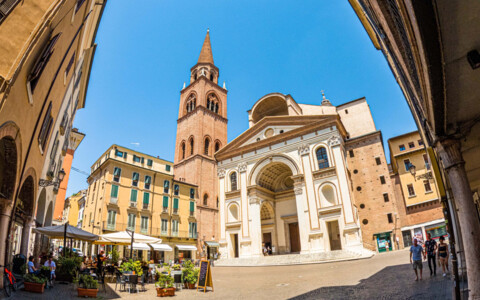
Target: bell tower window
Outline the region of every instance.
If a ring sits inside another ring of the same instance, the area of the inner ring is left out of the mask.
[[[184,159],[185,157],[185,144],[186,143],[182,142],[181,147],[181,159]]]
[[[204,149],[204,153],[205,155],[209,155],[209,148],[210,140],[209,138],[205,138]]]
[[[191,94],[187,99],[187,113],[188,113],[194,110],[196,106],[196,98],[195,94]]]
[[[207,109],[215,113],[218,113],[219,107],[219,102],[216,95],[212,93],[207,96]]]
[[[194,143],[194,141],[193,136],[190,140],[190,155],[193,155]]]

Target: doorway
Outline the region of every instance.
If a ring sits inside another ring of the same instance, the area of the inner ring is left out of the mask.
[[[290,223],[288,224],[289,228],[290,242],[290,251],[291,253],[300,252],[300,246],[299,231],[299,227],[298,222],[294,222],[296,223]]]
[[[329,234],[330,248],[331,251],[337,250],[341,250],[342,249],[340,237],[340,233],[338,221],[330,221],[332,222],[327,222],[328,234]]]
[[[232,234],[231,237],[234,257],[237,258],[239,257],[238,240],[238,234]]]
[[[272,233],[270,232],[266,233],[263,233],[263,242],[265,245],[266,249],[270,249],[268,251],[269,256],[270,255],[272,254]]]

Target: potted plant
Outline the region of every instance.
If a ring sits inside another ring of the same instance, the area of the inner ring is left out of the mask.
[[[182,272],[183,274],[183,278],[185,286],[185,288],[192,289],[194,289],[197,281],[198,279],[199,272],[199,268],[195,268],[193,263],[191,261],[187,261],[184,263],[184,267]]]
[[[134,273],[132,274],[136,274],[140,277],[143,273],[143,271],[142,266],[140,261],[136,261],[134,262],[130,259],[131,260],[122,263],[120,270],[122,272],[126,272],[130,271]]]
[[[163,274],[159,274],[159,279],[155,284],[157,292],[157,296],[160,297],[171,296],[175,296],[175,288],[173,285],[173,278],[169,275]]]
[[[38,293],[42,293],[44,292],[44,288],[47,281],[47,279],[42,276],[38,276],[33,274],[26,274],[24,277],[24,287],[26,291],[28,291]]]
[[[76,256],[66,257],[62,256],[58,259],[57,263],[56,280],[59,281],[63,281],[72,282],[72,281],[75,276],[75,271],[81,266],[81,262],[82,258],[75,255]],[[67,254],[70,249],[65,249]]]
[[[91,297],[95,298],[97,297],[98,289],[98,283],[92,276],[88,275],[81,275],[79,279],[79,287],[77,288],[78,296],[81,297]]]

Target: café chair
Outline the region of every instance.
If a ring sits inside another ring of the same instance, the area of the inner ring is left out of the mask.
[[[143,292],[147,291],[146,290],[145,285],[147,278],[147,274],[145,273],[143,273],[141,277],[139,285],[141,286]]]
[[[138,285],[138,275],[130,275],[129,278],[129,284],[128,288],[130,293],[132,289],[137,291],[138,293],[137,283]]]
[[[124,276],[119,272],[117,272],[116,275],[116,279],[115,292],[117,288],[118,283],[119,285],[120,283],[120,291],[122,290],[122,286],[123,286],[123,290],[127,289],[126,288],[126,281]]]

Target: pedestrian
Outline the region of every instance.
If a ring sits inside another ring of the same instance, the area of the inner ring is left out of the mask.
[[[445,239],[442,235],[439,239],[440,241],[438,247],[438,256],[440,263],[441,267],[442,265],[443,275],[445,278],[446,274],[446,269],[448,272],[448,246],[444,241]]]
[[[413,239],[413,244],[410,249],[410,263],[412,264],[416,277],[415,281],[418,281],[418,271],[420,275],[420,280],[422,280],[422,271],[423,267],[422,258],[424,256],[423,247],[419,245],[417,239]]]
[[[97,275],[100,276],[101,276],[103,268],[103,261],[106,259],[104,254],[104,250],[101,250],[99,254],[97,256]]]
[[[396,236],[396,242],[397,250],[401,249],[399,247],[399,238],[400,237]]]
[[[53,257],[51,254],[49,257],[48,255],[48,259],[45,263],[44,266],[48,267],[50,270],[50,279],[52,279],[52,280],[56,278],[55,272],[56,268],[56,264],[54,260],[53,262]]]
[[[262,247],[263,255],[266,256],[268,255],[268,251],[265,245],[265,243],[262,243]]]
[[[389,243],[387,240],[385,243],[385,247],[387,252],[389,251]]]
[[[430,271],[430,276],[434,275],[435,277],[436,273],[436,256],[437,244],[435,240],[431,239],[431,234],[427,232],[427,240],[425,243],[425,250]],[[433,271],[432,268],[432,263],[433,265]]]

